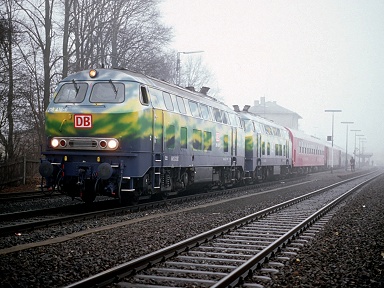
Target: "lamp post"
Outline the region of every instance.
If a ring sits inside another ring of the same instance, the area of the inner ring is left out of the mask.
[[[349,131],[354,132],[355,132],[355,137],[354,152],[353,153],[356,160],[356,140],[357,134],[356,136],[357,132],[361,132],[361,130],[358,130],[354,129]]]
[[[345,124],[346,124],[346,148],[345,165],[345,171],[348,171],[348,125],[350,124],[354,124],[354,122],[352,122],[344,121],[340,123]]]
[[[332,153],[331,160],[332,158],[331,162],[332,160],[331,167],[331,173],[333,173],[333,165],[334,163],[333,158],[333,153],[334,155],[333,151],[334,135],[334,113],[337,112],[342,112],[342,110],[334,109],[328,109],[324,111],[327,112],[332,112],[332,134],[331,138],[332,142],[331,155]]]
[[[368,140],[365,138],[359,138],[359,169],[361,166],[361,159],[360,161],[361,157],[361,143],[366,142],[365,140]]]
[[[176,82],[177,80],[176,84],[179,85],[180,83],[180,54],[188,54],[201,53],[205,51],[186,51],[184,52],[177,52],[177,56],[176,71]]]

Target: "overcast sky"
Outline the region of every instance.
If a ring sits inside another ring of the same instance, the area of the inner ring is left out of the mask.
[[[348,129],[360,129],[367,141],[363,144],[366,152],[373,152],[375,163],[384,163],[384,0],[337,0],[319,1],[227,0],[164,0],[160,7],[165,24],[173,27],[175,37],[171,47],[178,51],[190,51],[203,50],[202,59],[216,79],[220,97],[229,105],[237,104],[241,107],[246,104],[253,105],[254,101],[263,97],[299,114],[303,119],[299,121],[301,130],[324,139],[332,133],[332,114],[323,112],[327,109],[341,109],[342,113],[335,113],[334,128],[334,144],[346,148],[346,127],[341,121],[355,121]],[[352,151],[355,144],[355,132],[349,132],[348,151]],[[187,55],[181,55],[181,65]]]

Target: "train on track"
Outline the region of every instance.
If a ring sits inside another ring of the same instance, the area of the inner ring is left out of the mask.
[[[53,97],[45,113],[47,143],[39,169],[45,186],[73,197],[79,197],[86,202],[93,202],[97,195],[106,195],[117,198],[124,203],[134,203],[141,199],[156,196],[165,197],[179,193],[189,188],[202,186],[212,188],[253,183],[275,177],[283,177],[341,166],[347,156],[342,150],[309,135],[284,127],[248,112],[248,106],[241,110],[235,105],[233,109],[209,96],[205,87],[199,92],[184,88],[141,74],[122,69],[91,69],[68,76],[58,84]]]

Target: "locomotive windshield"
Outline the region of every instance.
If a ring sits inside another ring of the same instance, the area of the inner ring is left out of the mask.
[[[72,83],[66,83],[61,86],[54,100],[55,103],[79,103],[83,102],[87,93],[88,87],[92,88],[90,97],[89,101],[93,103],[122,103],[125,99],[125,95],[126,91],[124,83],[114,82],[110,80],[107,82],[99,82],[89,86],[87,83],[81,82],[72,81]],[[137,95],[137,85],[132,84],[128,84],[128,94],[132,94]],[[130,97],[133,95],[128,95],[126,96]]]
[[[94,102],[101,103],[99,102],[108,103],[120,103],[124,101],[124,84],[110,81],[108,82],[101,82],[97,83],[93,86],[90,98],[90,102]]]
[[[74,81],[71,83],[69,83],[62,85],[54,101],[56,103],[80,103],[84,100],[86,93],[88,85],[89,84],[83,83],[77,83]]]

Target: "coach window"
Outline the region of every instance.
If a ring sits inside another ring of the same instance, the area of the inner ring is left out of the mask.
[[[179,110],[182,114],[186,114],[187,113],[186,110],[184,102],[182,98],[178,96],[176,96],[177,106],[178,104]]]
[[[169,93],[163,92],[164,102],[167,109],[167,110],[172,111],[174,111],[174,109],[171,97]]]
[[[145,86],[141,86],[140,89],[140,102],[145,105],[148,105],[149,103],[149,99],[147,91]]]
[[[201,104],[200,107],[201,112],[202,116],[203,119],[207,120],[211,120],[210,114],[209,113],[209,109],[207,105]]]
[[[224,152],[228,152],[229,150],[229,137],[228,135],[224,135],[223,139],[224,141]]]
[[[279,154],[279,145],[277,144],[275,144],[275,156],[278,156]]]
[[[166,130],[166,147],[169,149],[174,149],[175,147],[175,126],[173,125],[169,125]]]
[[[198,103],[193,101],[189,101],[189,105],[192,115],[192,116],[201,118],[199,110]]]
[[[212,133],[208,131],[204,131],[204,150],[207,151],[211,151],[212,149]]]
[[[262,147],[262,155],[265,155],[265,143],[263,140],[261,147],[262,145],[261,149]]]
[[[267,155],[270,155],[271,145],[269,141],[267,144]]]
[[[99,82],[93,85],[93,86],[90,98],[90,102],[113,103],[120,103],[124,101],[125,89],[124,84],[115,82],[111,81],[105,82]]]
[[[202,150],[202,130],[194,129],[193,130],[193,149],[196,150]]]
[[[76,83],[74,80],[73,83],[67,84],[62,85],[54,100],[55,103],[80,103],[84,100],[88,85],[84,83]]]
[[[185,149],[187,149],[187,128],[185,127],[181,127],[180,130],[180,148]]]

